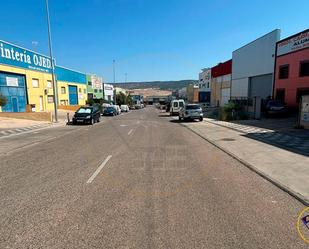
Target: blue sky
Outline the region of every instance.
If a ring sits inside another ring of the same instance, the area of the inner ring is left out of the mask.
[[[309,27],[309,7],[308,0],[291,1],[277,0],[257,0],[253,1],[229,0],[214,1],[198,0],[62,0],[50,0],[50,8],[54,54],[57,64],[88,73],[95,73],[104,77],[105,81],[109,82],[113,81],[112,60],[116,59],[116,82],[124,82],[126,72],[128,81],[171,80],[190,79],[196,79],[201,68],[215,65],[220,62],[231,58],[232,51],[266,33],[276,28],[281,28],[281,38],[286,37]],[[48,53],[47,32],[44,0],[1,0],[0,29],[0,39],[33,49],[32,41],[37,41],[36,51],[43,53]]]

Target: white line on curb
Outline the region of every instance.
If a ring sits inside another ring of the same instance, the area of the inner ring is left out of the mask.
[[[131,129],[128,133],[129,136],[133,131],[133,129]]]
[[[109,160],[111,159],[112,155],[109,155],[104,161],[97,169],[89,179],[88,178],[87,184],[90,184],[94,179],[100,172],[104,167]]]

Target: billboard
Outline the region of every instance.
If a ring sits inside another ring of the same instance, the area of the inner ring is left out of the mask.
[[[47,73],[51,73],[51,61],[49,57],[42,55],[15,45],[5,42],[0,40],[0,64],[1,64],[22,68],[32,70],[39,71]]]
[[[296,35],[282,41],[277,44],[277,56],[283,55],[288,53],[300,50],[305,48],[309,48],[309,30],[308,30]]]
[[[92,88],[95,89],[103,90],[103,78],[101,77],[95,76],[97,75],[93,75],[91,76]]]

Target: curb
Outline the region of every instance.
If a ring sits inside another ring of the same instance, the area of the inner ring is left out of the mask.
[[[306,206],[309,206],[309,201],[305,197],[298,193],[292,190],[288,187],[264,173],[251,164],[240,158],[231,152],[230,152],[219,145],[213,141],[203,136],[189,127],[182,124],[179,124],[184,127],[185,127],[189,130],[217,148],[219,149],[239,162],[257,174],[273,184],[288,194],[293,197]]]

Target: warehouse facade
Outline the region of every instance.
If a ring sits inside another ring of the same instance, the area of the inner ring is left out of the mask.
[[[49,57],[7,42],[0,40],[0,93],[7,99],[7,103],[0,110],[3,112],[35,112],[52,111],[54,108],[54,94],[52,82],[52,72],[51,61]],[[57,82],[58,102],[58,106],[75,105],[82,105],[86,104],[87,96],[87,79],[86,74],[73,70],[55,65],[55,77]]]

